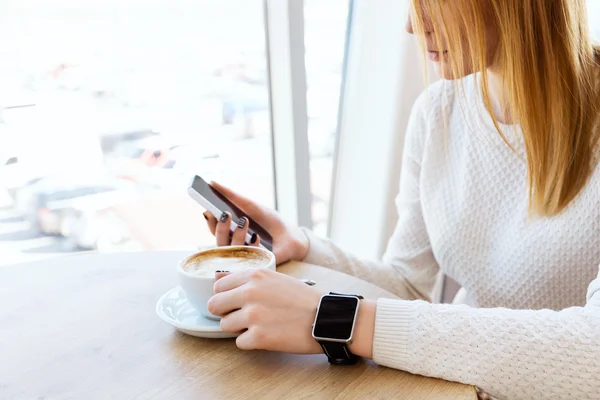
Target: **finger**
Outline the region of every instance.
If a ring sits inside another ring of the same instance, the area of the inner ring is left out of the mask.
[[[236,338],[236,343],[237,347],[243,350],[254,350],[256,349],[254,333],[252,328],[247,330],[240,335]]]
[[[222,316],[236,310],[241,309],[244,304],[244,299],[243,288],[239,287],[232,290],[215,294],[208,300],[207,307],[210,313],[217,316]]]
[[[233,233],[231,243],[233,245],[244,245],[246,242],[246,235],[248,231],[248,225],[249,225],[247,217],[241,217],[238,222],[238,226]]]
[[[226,276],[231,274],[231,272],[229,271],[216,271],[215,274],[215,280],[218,280]]]
[[[230,230],[231,214],[227,212],[224,212],[217,223],[215,236],[216,238],[217,246],[226,246],[230,245]]]
[[[235,192],[232,190],[216,182],[212,181],[209,184],[226,197],[242,210],[247,215],[257,223],[267,230],[270,229],[270,216],[268,210],[258,204],[252,200]]]
[[[221,319],[220,324],[221,330],[225,332],[231,333],[235,333],[242,332],[247,329],[249,325],[248,322],[247,314],[241,310],[236,310],[226,315]]]
[[[209,230],[213,236],[215,235],[217,223],[217,219],[209,212],[207,211],[203,213],[203,214],[206,220]]]
[[[255,233],[254,232],[250,240],[250,246],[260,247],[260,236]]]
[[[219,293],[228,291],[239,287],[253,280],[259,280],[267,275],[270,271],[265,268],[250,268],[231,274],[220,279],[216,281],[213,288],[215,293]]]

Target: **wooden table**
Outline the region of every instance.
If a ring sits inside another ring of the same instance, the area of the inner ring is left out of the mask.
[[[155,312],[156,300],[177,283],[175,264],[189,253],[177,252],[107,254],[86,254],[0,268],[0,399],[329,399],[477,399],[473,387],[418,376],[378,366],[369,360],[349,367],[330,366],[322,355],[303,356],[259,351],[250,352],[238,350],[233,340],[200,339],[181,334],[159,319]],[[350,276],[308,264],[292,263],[279,268],[282,272],[297,277],[314,279],[322,289],[361,293],[368,298],[393,297],[390,293]]]

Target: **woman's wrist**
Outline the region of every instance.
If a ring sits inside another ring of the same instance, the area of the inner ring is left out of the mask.
[[[300,227],[296,227],[296,232],[294,233],[295,243],[294,247],[295,249],[294,253],[292,256],[292,260],[297,261],[303,261],[307,256],[309,251],[310,245],[310,241],[306,233]]]
[[[349,347],[351,352],[356,355],[365,358],[372,358],[372,353],[377,302],[373,300],[361,300],[354,329],[353,340]]]

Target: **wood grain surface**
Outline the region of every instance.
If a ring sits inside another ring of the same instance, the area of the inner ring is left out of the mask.
[[[476,399],[475,388],[410,374],[378,366],[369,360],[350,367],[330,366],[323,355],[304,356],[258,351],[249,352],[238,350],[233,339],[202,339],[183,335],[159,319],[155,312],[156,301],[168,290],[177,285],[176,263],[190,253],[174,252],[128,253],[108,255],[88,254],[63,257],[34,263],[0,267],[0,399],[302,399]],[[322,290],[363,294],[366,298],[395,297],[388,292],[350,276],[308,264],[291,263],[279,268],[281,272],[300,278],[314,279]]]

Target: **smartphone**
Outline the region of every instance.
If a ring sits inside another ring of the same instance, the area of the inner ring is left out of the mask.
[[[255,232],[260,238],[260,243],[262,247],[272,251],[272,238],[268,232],[242,212],[239,208],[223,195],[205,181],[199,176],[194,176],[188,189],[188,194],[208,211],[216,218],[219,219],[223,212],[228,211],[232,216],[230,223],[230,231],[234,232],[241,217],[246,217],[248,221],[249,227],[246,237],[246,244],[250,243],[251,237]]]

